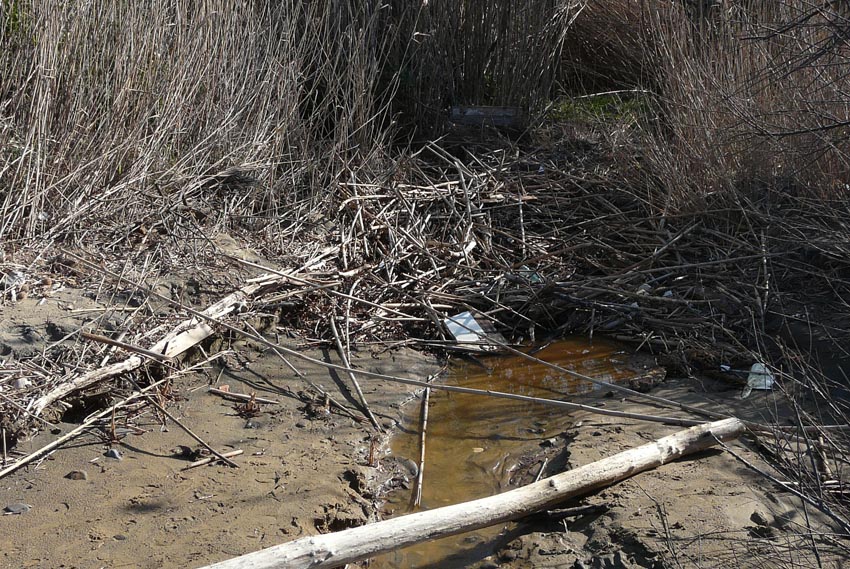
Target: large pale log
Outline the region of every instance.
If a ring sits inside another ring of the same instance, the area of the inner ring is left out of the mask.
[[[656,441],[514,490],[486,498],[408,515],[335,533],[306,537],[209,566],[204,569],[252,569],[337,567],[417,543],[473,530],[521,518],[531,513],[551,507],[569,498],[586,493],[715,445],[717,441],[736,438],[744,432],[745,426],[740,420],[733,418],[692,427]]]

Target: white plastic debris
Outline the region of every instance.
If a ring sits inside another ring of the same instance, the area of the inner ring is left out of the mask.
[[[488,352],[497,351],[501,345],[506,343],[504,337],[495,330],[489,321],[483,319],[479,321],[472,312],[468,311],[444,319],[443,324],[457,343],[454,348],[477,352]]]
[[[741,396],[742,399],[746,398],[751,394],[753,390],[771,390],[775,381],[773,374],[767,368],[764,364],[757,362],[751,366],[748,374],[747,383]]]
[[[749,372],[747,383],[747,385],[753,389],[762,390],[768,390],[772,389],[775,380],[773,374],[768,370],[764,364],[756,362],[752,365]]]
[[[8,288],[11,288],[22,285],[26,280],[26,275],[20,271],[14,270],[10,272],[3,275],[3,280],[2,285]]]
[[[479,343],[487,340],[487,335],[479,324],[475,319],[471,312],[467,311],[453,316],[443,320],[449,332],[455,339],[458,343]]]
[[[28,504],[22,503],[13,503],[4,507],[3,512],[4,515],[18,515],[23,514],[31,510],[32,506]]]

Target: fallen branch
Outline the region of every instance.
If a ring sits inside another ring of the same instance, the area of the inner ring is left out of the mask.
[[[428,416],[430,395],[430,388],[426,388],[423,395],[421,433],[420,440],[420,458],[418,468],[416,486],[413,503],[414,508],[419,507],[421,504],[423,485],[424,470],[425,464],[425,449],[428,420]]]
[[[34,402],[32,412],[35,417],[39,416],[48,406],[75,391],[92,385],[104,380],[138,368],[146,361],[142,357],[134,355],[120,362],[85,373],[74,379],[61,384],[38,399]]]
[[[209,566],[208,569],[251,569],[335,567],[365,559],[380,553],[521,518],[535,512],[547,509],[568,499],[604,487],[689,454],[695,453],[715,445],[720,441],[734,439],[744,432],[745,426],[739,419],[731,418],[691,428],[581,467],[505,493],[473,501],[408,515],[335,533],[306,537]]]
[[[149,350],[140,349],[99,336],[82,332],[84,337],[114,345],[142,353],[161,362],[170,360],[196,345],[214,333],[211,323],[232,312],[241,306],[255,294],[272,284],[286,282],[287,277],[277,275],[273,277],[266,276],[262,281],[254,282],[243,287],[200,312],[189,310],[194,316],[178,325]],[[145,360],[139,356],[133,355],[123,361],[85,373],[72,380],[62,383],[35,401],[33,405],[33,414],[38,417],[48,406],[75,391],[88,387],[106,379],[134,370],[142,366]],[[172,304],[181,305],[169,300]]]
[[[135,392],[118,403],[90,417],[77,427],[66,434],[0,471],[0,479],[42,456],[52,451],[60,446],[65,442],[75,437],[90,427],[100,419],[109,415],[117,409],[138,397],[142,396],[154,388],[165,382],[167,378],[158,381],[139,391]]]
[[[211,456],[203,459],[198,460],[187,465],[180,470],[183,471],[187,470],[208,464],[215,461],[219,461],[221,459],[216,456]],[[244,451],[240,449],[232,451],[226,453],[222,453],[222,457],[231,458],[243,454]]]
[[[348,370],[348,374],[352,382],[362,405],[364,413],[376,429],[382,432],[383,430],[371,410],[354,373],[351,368],[345,349],[343,345],[335,323],[335,317],[332,315],[329,319],[332,332],[333,332],[340,357],[344,365]]]

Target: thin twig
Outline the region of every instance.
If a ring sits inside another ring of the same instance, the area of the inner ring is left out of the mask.
[[[212,462],[220,460],[217,456],[211,456],[191,463],[181,468],[181,472],[187,470],[208,464]],[[232,451],[225,453],[223,453],[222,456],[229,458],[243,454],[244,451],[240,449]]]
[[[211,453],[230,466],[236,468],[240,467],[234,462],[208,444],[190,429],[182,423],[152,397],[148,395],[146,399],[164,415],[172,421],[194,439],[203,446],[208,449]]]
[[[546,467],[548,463],[548,457],[541,462],[540,468],[535,478],[534,482],[538,482],[541,478]]]
[[[236,393],[218,388],[208,387],[207,392],[215,394],[227,398],[243,401],[253,401],[257,403],[268,404],[280,404],[280,402],[275,400],[239,393]]]
[[[353,384],[357,394],[363,407],[363,411],[375,428],[379,431],[384,431],[372,412],[364,395],[355,374],[351,370],[351,366],[344,347],[341,341],[335,322],[335,317],[332,315],[329,319],[332,332],[334,336],[338,351],[344,365],[348,370],[348,374]]]
[[[429,409],[430,387],[424,389],[422,408],[422,415],[420,439],[420,458],[418,467],[415,496],[413,502],[413,507],[416,508],[420,506],[422,497],[426,449],[426,439]]]
[[[114,410],[123,406],[134,399],[145,396],[146,393],[165,382],[169,378],[165,378],[154,383],[144,389],[140,389],[116,404],[88,418],[80,425],[68,433],[30,454],[6,468],[0,471],[0,478],[2,478],[36,459],[60,446],[65,442],[75,437],[83,432],[100,419],[112,413]]]
[[[104,336],[83,331],[80,331],[80,337],[90,340],[102,343],[146,356],[159,362],[169,362],[173,358],[152,351],[117,340],[109,338]]]

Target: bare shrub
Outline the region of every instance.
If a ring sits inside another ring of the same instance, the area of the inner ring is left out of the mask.
[[[635,139],[644,158],[641,185],[653,184],[664,194],[657,201],[660,209],[673,211],[681,207],[698,211],[710,203],[760,198],[768,188],[796,194],[832,196],[845,191],[850,178],[848,155],[850,64],[846,42],[848,21],[842,8],[830,2],[818,7],[807,1],[790,0],[773,3],[734,1],[703,3],[659,3],[634,0],[589,3],[572,28],[565,49],[565,83],[574,90],[638,88],[650,93],[653,111],[642,126],[643,136]]]

